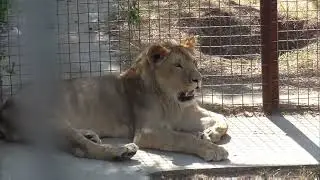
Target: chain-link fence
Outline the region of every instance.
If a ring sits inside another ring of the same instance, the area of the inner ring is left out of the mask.
[[[263,103],[263,88],[262,77],[269,79],[270,74],[262,74],[262,51],[261,21],[265,15],[260,7],[267,6],[277,6],[278,12],[270,12],[277,17],[278,33],[278,50],[269,50],[277,53],[278,64],[280,77],[279,85],[280,95],[280,104],[284,107],[300,106],[319,110],[319,11],[317,1],[305,0],[281,0],[276,4],[262,4],[257,0],[177,0],[169,1],[157,0],[153,1],[143,0],[128,0],[124,1],[104,0],[56,0],[56,20],[54,24],[58,45],[57,60],[62,77],[66,79],[89,76],[100,76],[110,71],[115,72],[121,71],[127,68],[141,50],[151,42],[162,41],[168,39],[174,39],[178,41],[186,36],[193,35],[197,36],[196,58],[200,59],[199,68],[203,76],[203,85],[200,100],[203,104],[209,104],[227,110],[234,110],[241,109],[254,110],[261,107]],[[2,0],[1,7],[1,42],[2,98],[5,99],[12,95],[32,78],[32,71],[29,63],[24,58],[23,48],[27,45],[22,42],[25,19],[22,15],[23,11],[22,5],[26,4],[26,0]],[[268,31],[270,27],[262,26]],[[275,27],[271,31],[276,32]]]

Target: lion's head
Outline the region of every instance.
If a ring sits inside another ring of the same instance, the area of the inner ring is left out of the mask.
[[[131,76],[136,74],[141,75],[143,79],[151,81],[156,82],[158,88],[167,95],[174,97],[174,99],[180,103],[188,103],[192,102],[195,98],[195,92],[200,88],[201,84],[201,75],[196,66],[196,61],[193,56],[193,50],[195,43],[195,38],[188,38],[179,44],[173,41],[150,45],[145,51],[141,53],[136,62],[125,74]]]

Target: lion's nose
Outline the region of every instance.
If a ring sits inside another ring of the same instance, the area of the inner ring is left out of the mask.
[[[200,87],[199,88],[200,84],[199,82],[202,80],[198,79],[194,79],[196,78],[192,79],[192,82],[197,84],[196,90],[197,89],[201,88]]]
[[[197,89],[202,85],[201,84],[202,77],[200,73],[196,71],[195,71],[191,73],[190,76],[190,82],[197,84],[196,90]]]
[[[201,76],[199,75],[195,76],[194,76],[190,78],[193,83],[200,83],[201,81]]]
[[[199,82],[199,79],[192,79],[192,82],[197,83]]]

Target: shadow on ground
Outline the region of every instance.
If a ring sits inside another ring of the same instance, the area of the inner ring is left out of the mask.
[[[286,135],[290,137],[298,144],[317,160],[320,164],[320,149],[319,145],[318,145],[313,142],[302,132],[295,126],[289,121],[286,118],[279,114],[278,114],[276,115],[275,115],[268,117],[270,120],[272,122],[284,132],[286,133]]]

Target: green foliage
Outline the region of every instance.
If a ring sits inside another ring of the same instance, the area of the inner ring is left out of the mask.
[[[7,22],[7,16],[9,4],[9,0],[0,0],[0,23],[4,23]]]
[[[128,20],[129,24],[137,25],[138,24],[142,21],[141,20],[139,9],[137,6],[136,1],[132,1],[131,5],[129,5],[128,10]]]
[[[0,49],[0,78],[4,75],[12,75],[14,74],[14,70],[16,65],[13,61],[13,63],[9,63],[8,57],[5,54],[3,50],[4,49]],[[7,22],[8,10],[9,12],[10,4],[9,0],[0,0],[0,26],[1,24],[0,28],[3,28]]]

